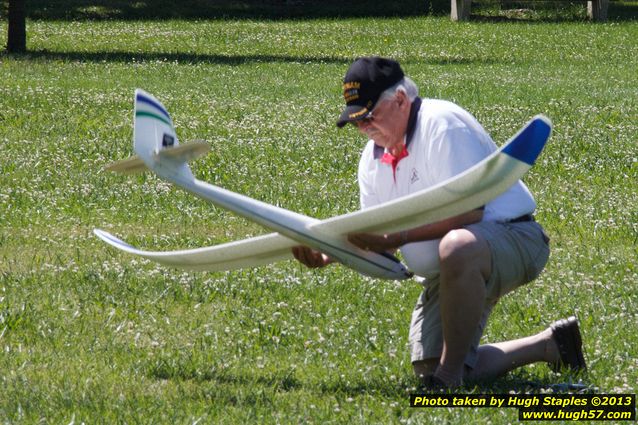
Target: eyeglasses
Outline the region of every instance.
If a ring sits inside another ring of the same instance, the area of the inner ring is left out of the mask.
[[[375,106],[371,112],[364,118],[350,122],[356,127],[359,128],[362,126],[370,125],[376,119],[378,120],[380,105],[386,100],[392,100],[384,96],[384,98],[378,100]]]
[[[351,123],[351,124],[358,128],[362,126],[365,126],[371,124],[374,120],[375,118],[372,110],[368,115],[367,117],[354,121],[349,122]]]

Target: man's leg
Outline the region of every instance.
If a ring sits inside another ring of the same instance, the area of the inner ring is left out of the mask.
[[[555,363],[561,360],[556,342],[552,336],[552,330],[548,328],[537,334],[515,340],[478,346],[478,359],[474,368],[465,368],[464,378],[471,380],[492,380],[504,375],[508,372],[522,366],[542,361],[549,363]],[[413,369],[416,376],[422,379],[434,374],[441,361],[437,357],[413,363]]]
[[[519,367],[537,362],[544,361],[550,363],[554,363],[560,361],[560,355],[557,344],[552,336],[552,331],[550,327],[535,335],[514,340],[491,344],[481,345],[478,349],[479,358],[474,368],[467,373],[466,378],[473,380],[489,380],[497,378]]]
[[[440,261],[440,285],[439,290],[442,327],[444,344],[439,366],[433,375],[449,386],[460,386],[465,371],[464,362],[478,328],[486,303],[486,284],[491,272],[491,256],[489,247],[484,239],[465,229],[450,231],[442,240],[439,247]]]
[[[565,367],[577,373],[586,369],[586,363],[582,350],[582,340],[577,319],[573,316],[567,319],[559,320],[551,324],[549,328],[535,335],[515,340],[481,346],[478,350],[478,358],[473,370],[469,370],[466,376],[471,379],[492,379],[502,375],[511,370],[521,366],[540,361],[548,362],[554,371]]]
[[[539,224],[532,222],[511,223],[481,222],[447,234],[440,246],[441,270],[438,305],[441,322],[440,329],[443,339],[439,353],[443,352],[435,375],[452,386],[460,382],[463,365],[459,361],[461,349],[468,357],[468,349],[462,349],[463,343],[476,344],[476,337],[450,332],[454,325],[469,326],[476,334],[481,333],[486,316],[475,322],[481,305],[487,310],[496,299],[532,280],[541,272],[549,256],[548,240]],[[472,348],[473,356],[465,358],[467,379],[486,379],[498,377],[515,368],[538,361],[557,363],[575,370],[586,368],[581,349],[577,322],[573,320],[555,322],[547,329],[530,337]],[[425,357],[413,356],[415,371],[424,370],[419,360]],[[428,350],[430,354],[438,356],[435,350]],[[483,293],[483,297],[471,299]],[[491,268],[493,262],[496,269]]]

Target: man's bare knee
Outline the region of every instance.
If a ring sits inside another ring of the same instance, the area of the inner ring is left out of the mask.
[[[423,379],[434,374],[435,371],[439,364],[439,359],[437,358],[424,359],[426,360],[417,361],[412,363],[415,376],[418,378]]]
[[[491,272],[491,253],[486,241],[481,237],[465,229],[459,229],[451,231],[442,238],[439,247],[439,252],[441,273],[451,277],[455,276],[475,270],[479,271],[485,280],[489,279]]]

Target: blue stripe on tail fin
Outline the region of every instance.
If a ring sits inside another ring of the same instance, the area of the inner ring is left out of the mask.
[[[171,123],[173,123],[168,112],[160,103],[146,96],[139,91],[136,91],[136,101],[139,102],[145,103],[153,107],[156,111],[160,113]]]

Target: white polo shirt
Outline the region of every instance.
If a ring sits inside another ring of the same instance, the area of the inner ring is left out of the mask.
[[[391,164],[382,159],[385,152],[371,140],[367,143],[360,160],[358,172],[361,208],[365,209],[430,187],[466,170],[498,149],[488,134],[471,114],[452,102],[442,100],[417,98],[412,105],[406,138],[408,155],[400,160],[394,171]],[[506,221],[527,214],[532,214],[536,207],[533,197],[526,186],[520,180],[504,193],[485,205],[483,221]],[[407,244],[400,249],[409,267],[418,275],[427,276],[438,270],[438,240]]]

